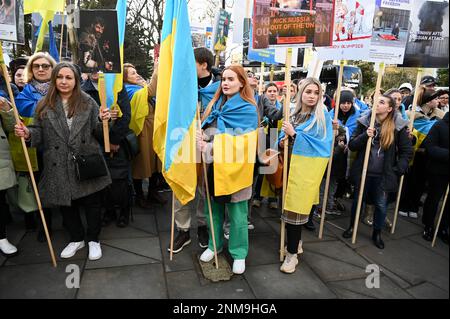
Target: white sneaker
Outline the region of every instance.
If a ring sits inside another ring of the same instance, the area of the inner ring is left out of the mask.
[[[225,239],[229,240],[229,231],[225,231],[224,234]]]
[[[408,212],[407,211],[403,211],[399,210],[398,213],[399,215],[404,217],[408,217]]]
[[[102,252],[101,247],[99,242],[90,241],[88,244],[89,246],[89,260],[97,260],[101,258],[102,256]]]
[[[245,259],[235,259],[233,263],[233,270],[232,270],[234,274],[241,274],[245,272]]]
[[[412,218],[417,219],[418,217],[418,213],[416,212],[410,211],[409,213],[409,217]]]
[[[290,254],[288,251],[285,258],[285,259],[283,263],[280,268],[280,271],[286,273],[290,274],[294,272],[295,272],[298,261],[297,254]]]
[[[248,230],[254,230],[255,228],[255,226],[251,223],[253,222],[248,221]]]
[[[64,249],[61,253],[61,258],[70,258],[74,256],[77,251],[83,248],[84,248],[85,244],[84,241],[79,241],[81,242],[70,242]]]
[[[298,249],[297,253],[298,255],[303,253],[302,242],[302,240],[300,240],[298,245]],[[287,248],[287,246],[284,247],[285,251],[285,256],[288,253]]]
[[[278,209],[278,203],[276,202],[270,202],[269,204],[269,208],[274,209]]]
[[[210,262],[214,257],[214,251],[213,251],[208,248],[201,254],[200,259],[203,262]],[[217,252],[219,253],[223,250],[221,250]]]
[[[261,205],[261,201],[257,199],[254,199],[252,202],[252,206],[255,207],[259,208]]]
[[[11,255],[16,253],[17,252],[17,248],[13,245],[5,238],[0,240],[0,250],[6,255]]]

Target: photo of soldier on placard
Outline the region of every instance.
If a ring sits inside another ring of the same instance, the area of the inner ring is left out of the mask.
[[[90,73],[100,71],[107,73],[121,73],[120,58],[120,53],[118,37],[117,13],[113,10],[80,10],[80,27],[78,30],[78,43],[79,59],[78,63],[84,73]]]

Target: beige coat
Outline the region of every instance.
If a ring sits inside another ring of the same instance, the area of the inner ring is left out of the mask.
[[[10,153],[10,149],[7,136],[5,131],[12,131],[14,126],[13,110],[12,109],[8,112],[0,111],[0,190],[4,190],[10,188],[16,184],[16,178],[13,164]]]
[[[143,179],[151,177],[153,173],[161,171],[161,164],[153,148],[154,111],[154,109],[150,102],[148,103],[149,111],[147,116],[145,119],[143,130],[138,136],[140,151],[139,153],[133,161],[132,166],[132,174],[134,179]],[[156,96],[157,83],[158,73],[156,69],[148,85],[148,95],[149,99],[154,96]]]

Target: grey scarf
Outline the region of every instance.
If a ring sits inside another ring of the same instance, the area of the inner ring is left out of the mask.
[[[30,84],[42,95],[47,95],[49,88],[50,84],[50,80],[49,82],[40,82],[34,79],[33,79]]]

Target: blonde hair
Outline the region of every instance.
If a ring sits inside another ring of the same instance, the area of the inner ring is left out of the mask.
[[[38,59],[39,59],[43,58],[47,60],[53,69],[54,69],[57,63],[56,62],[50,54],[46,52],[37,52],[31,56],[26,65],[25,70],[24,78],[26,83],[30,83],[34,78],[32,68],[33,63]]]
[[[321,85],[319,81],[314,78],[310,77],[303,80],[300,86],[297,94],[298,98],[297,104],[295,109],[291,117],[294,121],[294,125],[299,123],[295,123],[297,116],[301,113],[302,109],[302,97],[303,93],[307,86],[314,84],[318,87],[319,93],[318,101],[313,111],[315,117],[311,124],[304,130],[307,131],[311,130],[317,122],[317,130],[324,130],[324,139],[327,133],[326,130],[326,126],[325,115],[326,107],[323,103],[323,90]]]

